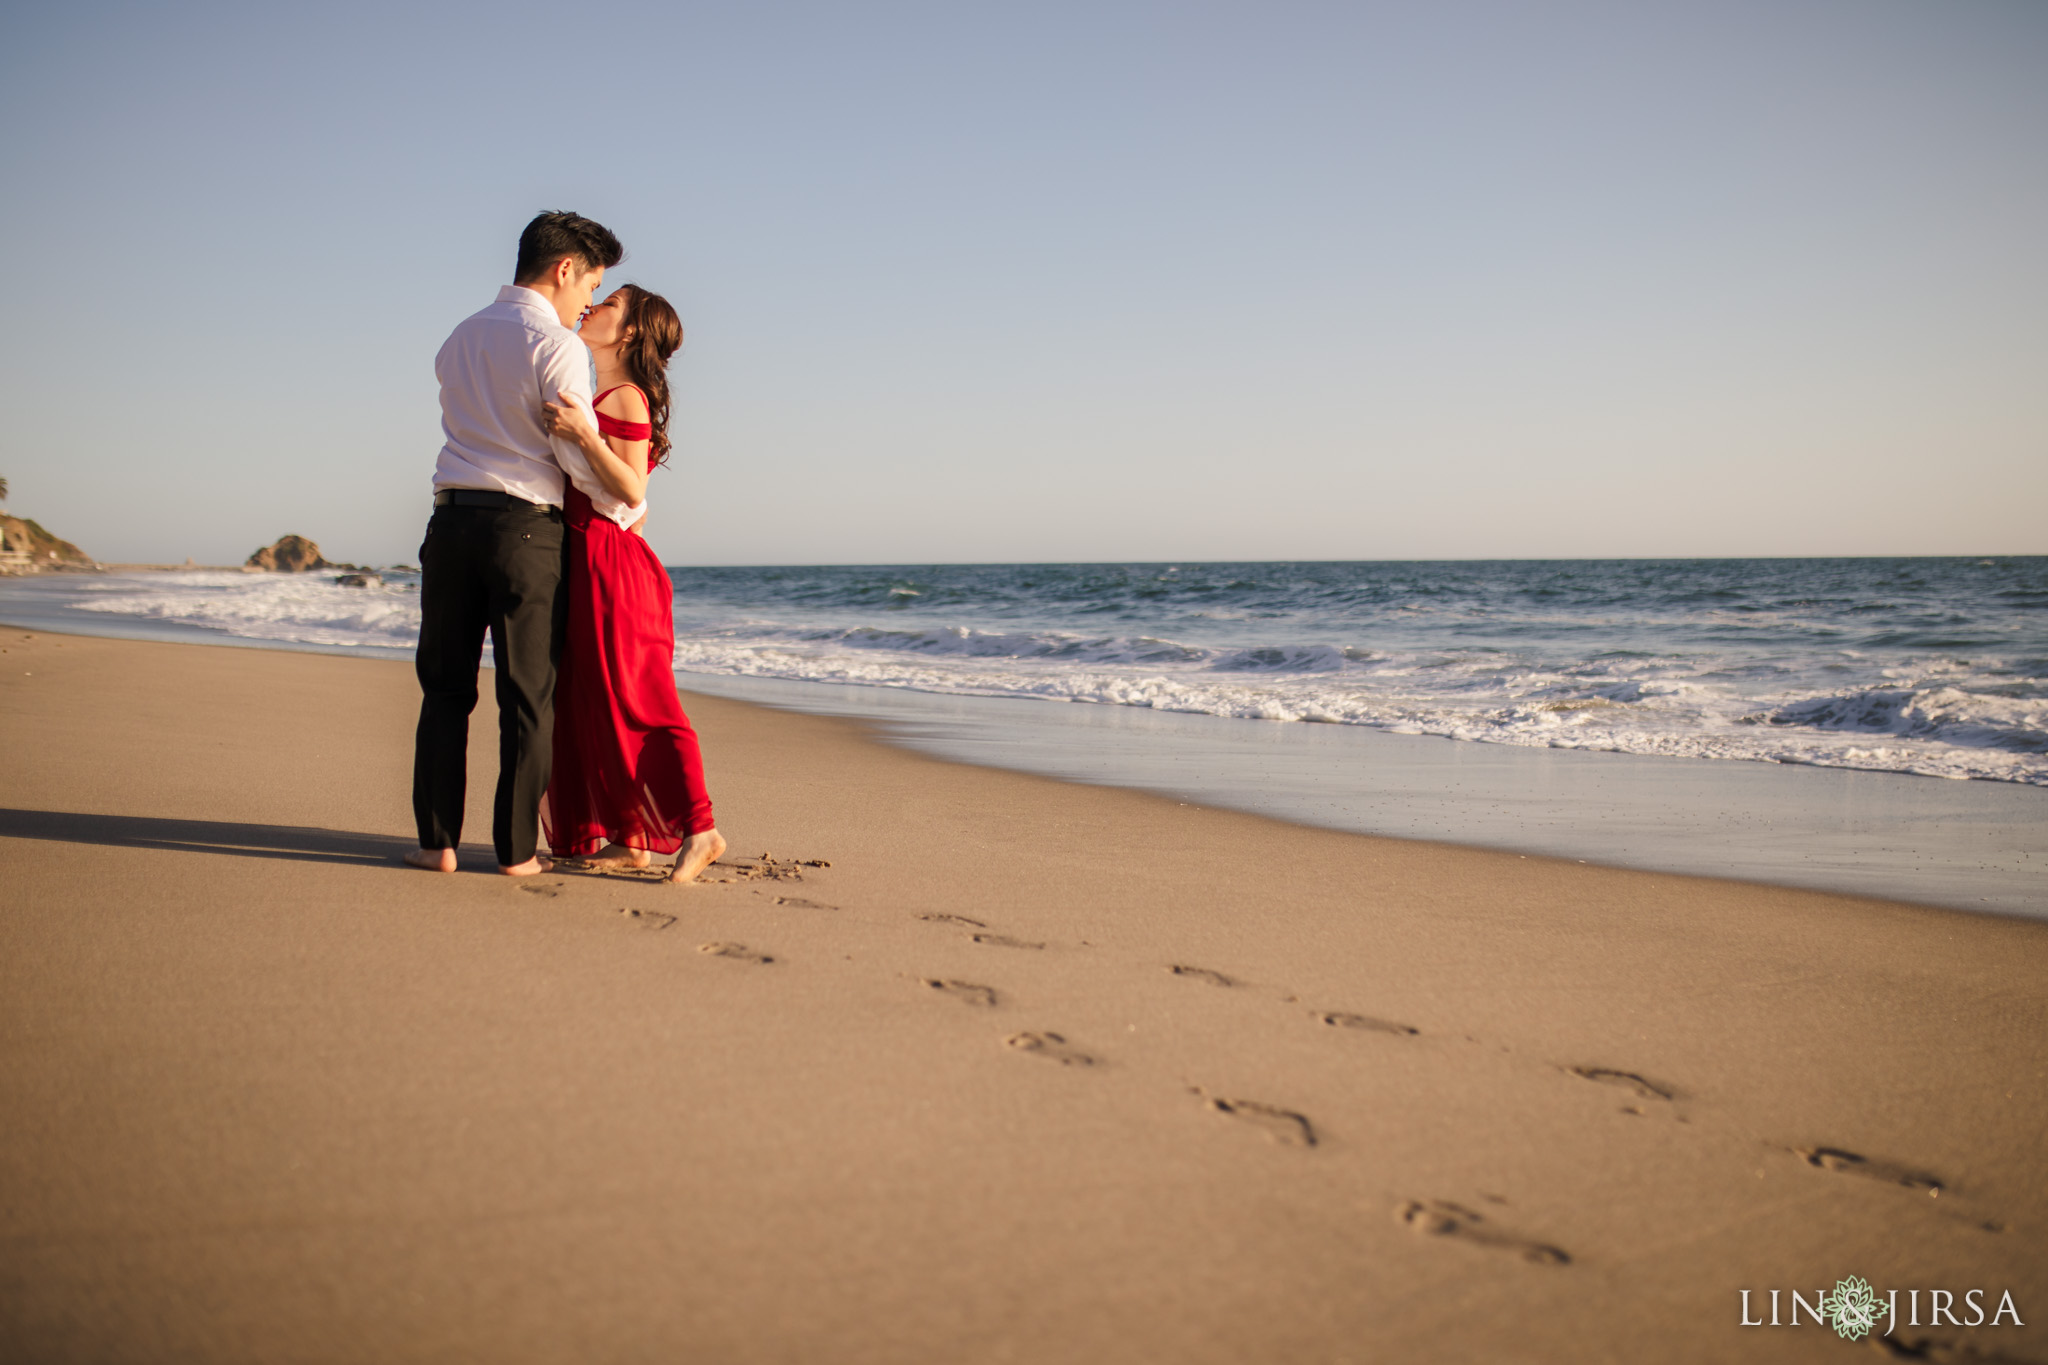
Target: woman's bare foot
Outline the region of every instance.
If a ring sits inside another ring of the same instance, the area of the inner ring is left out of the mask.
[[[404,854],[404,861],[410,866],[424,870],[452,873],[457,870],[456,851],[451,848],[436,849],[420,848]]]
[[[647,867],[651,861],[651,855],[647,850],[633,848],[612,842],[592,856],[582,860],[585,866],[595,869],[610,868],[623,869],[627,868],[638,869]]]
[[[668,878],[671,883],[686,883],[692,881],[726,851],[727,843],[715,828],[708,831],[688,836],[679,850]]]
[[[502,874],[509,876],[530,876],[545,873],[553,868],[552,858],[536,855],[521,863],[512,866],[500,865],[499,869]]]

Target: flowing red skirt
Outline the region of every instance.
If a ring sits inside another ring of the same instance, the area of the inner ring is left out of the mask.
[[[672,583],[646,540],[591,512],[587,498],[572,488],[567,492],[568,561],[563,590],[568,599],[565,647],[558,672],[551,780],[541,816],[549,847],[558,856],[588,856],[610,841],[664,855],[677,852],[686,836],[715,828],[712,804],[705,785],[698,739],[678,697],[673,667]]]

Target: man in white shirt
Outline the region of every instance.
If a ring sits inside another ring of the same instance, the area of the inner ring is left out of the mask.
[[[563,498],[566,481],[590,496],[597,511],[629,526],[645,508],[622,504],[598,483],[575,443],[548,435],[541,406],[563,393],[587,408],[591,400],[589,351],[573,331],[608,269],[624,256],[616,237],[600,225],[572,213],[539,214],[521,234],[514,284],[501,288],[496,302],[458,325],[436,357],[445,437],[434,475],[435,507],[420,554],[422,625],[415,665],[424,696],[416,736],[413,800],[420,847],[405,860],[427,870],[454,871],[464,812],[468,721],[476,703],[480,654],[487,627],[492,640],[501,733],[492,836],[501,872],[532,876],[550,865],[537,855],[539,806],[549,780],[556,668],[562,645],[565,603],[558,591],[564,570]]]

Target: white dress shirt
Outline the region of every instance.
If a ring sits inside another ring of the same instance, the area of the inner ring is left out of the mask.
[[[434,489],[474,489],[500,491],[531,502],[562,506],[566,479],[589,498],[597,512],[626,528],[645,512],[645,503],[627,505],[607,491],[594,475],[582,450],[573,441],[548,435],[540,407],[563,393],[591,412],[593,367],[588,349],[575,333],[562,326],[550,302],[537,292],[515,285],[502,286],[495,303],[458,324],[436,357],[445,438],[434,473]]]

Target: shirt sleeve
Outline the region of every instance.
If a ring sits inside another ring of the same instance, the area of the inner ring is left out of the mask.
[[[542,357],[540,378],[543,401],[554,402],[561,393],[596,418],[592,407],[591,362],[587,347],[572,335]],[[588,497],[596,512],[627,528],[645,513],[646,503],[626,504],[608,491],[591,470],[587,457],[575,441],[559,436],[550,436],[550,445],[556,461],[572,485]]]

